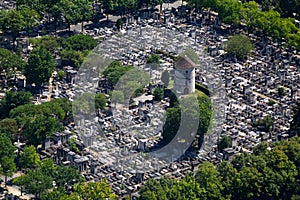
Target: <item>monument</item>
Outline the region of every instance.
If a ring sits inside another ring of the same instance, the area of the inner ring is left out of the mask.
[[[190,94],[195,92],[195,68],[196,64],[187,56],[186,55],[181,58],[175,63],[175,69],[174,84],[174,88],[177,94],[182,95]]]

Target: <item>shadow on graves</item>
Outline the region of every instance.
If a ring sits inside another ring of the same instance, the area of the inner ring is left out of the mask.
[[[59,32],[56,34],[60,37],[68,37],[73,35],[76,33],[74,31],[64,30]]]
[[[107,20],[103,20],[96,24],[95,24],[94,28],[98,28],[99,27],[103,28],[106,27],[110,28],[114,26],[113,25],[116,23],[109,19]]]

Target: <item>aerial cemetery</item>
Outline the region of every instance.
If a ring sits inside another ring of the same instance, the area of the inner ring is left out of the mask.
[[[95,1],[92,7],[103,17],[95,22],[84,20],[69,23],[67,18],[56,22],[51,15],[41,21],[43,25],[18,35],[10,43],[5,28],[1,29],[3,35],[1,49],[17,48],[11,60],[19,59],[21,67],[10,61],[8,65],[5,56],[9,54],[5,51],[0,51],[0,75],[0,132],[10,130],[8,139],[12,147],[14,168],[2,173],[0,179],[9,178],[10,182],[5,180],[5,190],[0,192],[0,198],[23,199],[37,198],[43,199],[49,190],[54,190],[62,186],[68,195],[81,193],[73,184],[106,183],[114,196],[106,199],[122,198],[141,199],[139,192],[150,180],[160,180],[165,177],[175,180],[181,180],[197,174],[203,163],[209,162],[217,166],[225,161],[230,162],[240,155],[252,154],[260,144],[267,144],[270,151],[273,143],[289,140],[298,133],[292,134],[291,129],[294,119],[296,102],[300,100],[300,53],[299,48],[288,46],[288,41],[278,41],[266,35],[260,36],[250,33],[242,23],[238,26],[223,22],[221,14],[205,8],[195,9],[184,1],[176,1],[154,6],[131,13],[122,11],[122,18],[117,18],[114,13],[104,14],[103,5]],[[48,185],[35,191],[26,188],[26,179],[31,173],[43,170],[46,165],[53,165],[53,174],[69,169],[74,169],[78,174],[62,183],[54,178],[50,180]],[[243,49],[249,47],[247,55],[239,55],[239,49],[230,56],[230,41],[246,38]],[[37,155],[36,161],[26,168],[23,160],[29,145]],[[15,1],[2,1],[0,5],[0,10],[10,10],[16,7]],[[54,20],[49,27],[52,31],[45,30],[47,20]],[[14,100],[16,92],[20,94],[20,101]],[[31,68],[35,65],[43,70],[38,71]],[[1,153],[0,160],[6,156]],[[225,140],[229,141],[223,146]]]

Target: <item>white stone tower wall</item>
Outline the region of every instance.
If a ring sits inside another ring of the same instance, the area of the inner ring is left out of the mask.
[[[189,89],[188,90],[188,94],[195,92],[195,68],[190,68],[192,69],[175,69],[174,86],[175,91],[179,94],[184,94],[185,88]]]

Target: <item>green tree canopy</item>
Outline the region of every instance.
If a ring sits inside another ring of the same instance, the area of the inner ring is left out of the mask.
[[[32,98],[32,94],[28,92],[19,91],[21,92],[8,91],[0,103],[0,118],[5,118],[9,116],[9,112],[13,109],[21,105],[23,105],[31,103]]]
[[[18,126],[18,125],[15,119],[7,118],[6,118],[0,121],[0,132],[6,133],[4,134],[9,137],[12,141],[16,141],[17,140]]]
[[[66,39],[63,43],[63,47],[69,49],[71,49],[75,51],[91,50],[95,48],[97,45],[97,44],[96,40],[92,37],[88,35],[81,34],[77,34],[77,35],[72,36]]]
[[[16,170],[16,166],[14,162],[14,160],[16,156],[15,152],[14,152],[16,149],[13,145],[10,139],[4,134],[0,132],[0,166],[0,173],[4,175],[5,175],[5,180],[7,176],[11,176]],[[6,183],[6,180],[5,181]]]
[[[123,66],[120,62],[116,61],[114,61],[106,68],[105,69],[103,73],[104,77],[107,79],[108,83],[114,86],[125,73],[133,69],[133,67],[128,65]],[[136,80],[138,80],[137,78]]]
[[[46,102],[39,105],[28,104],[26,105],[20,106],[10,111],[10,117],[16,120],[21,129],[21,135],[26,139],[28,144],[36,146],[46,139],[46,137],[51,137],[54,132],[62,130],[62,124],[66,119],[66,114],[68,119],[70,113],[68,113],[70,108],[64,108],[59,102],[55,101],[49,101],[51,102]]]
[[[239,35],[235,35],[229,39],[225,47],[225,49],[230,56],[234,56],[238,59],[245,59],[251,51],[253,49],[253,45],[249,39],[245,36]]]
[[[40,160],[39,155],[36,151],[35,147],[31,145],[32,146],[25,147],[22,153],[21,153],[19,162],[22,168],[31,168],[35,167],[39,164]]]
[[[231,145],[231,139],[227,136],[226,135],[222,137],[218,144],[218,150],[221,151],[226,148],[229,148]]]
[[[155,101],[159,101],[163,99],[163,96],[164,92],[162,88],[158,87],[153,91],[154,99]]]
[[[147,63],[151,63],[158,64],[160,63],[160,56],[157,54],[151,54],[147,59]]]
[[[110,200],[117,199],[117,196],[114,194],[113,193],[111,188],[105,179],[104,181],[98,182],[88,182],[80,184],[79,183],[76,187],[75,185],[75,194],[78,195],[79,199],[83,200],[88,199],[97,199],[101,200],[110,199]]]
[[[0,48],[0,72],[4,72],[7,78],[17,71],[18,70],[22,70],[26,63],[22,60],[20,56],[19,56],[13,52],[3,48]]]
[[[106,105],[106,96],[102,93],[97,93],[95,96],[95,105],[96,109],[104,109]]]
[[[31,53],[28,60],[28,64],[25,66],[25,70],[24,73],[26,77],[27,82],[30,84],[34,83],[38,86],[40,86],[44,83],[48,82],[53,73],[55,69],[55,63],[52,55],[45,47],[41,46],[34,49]]]

